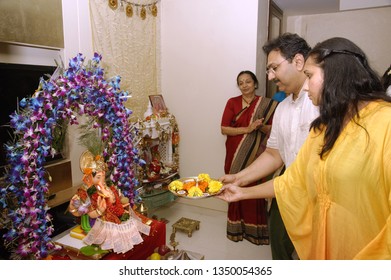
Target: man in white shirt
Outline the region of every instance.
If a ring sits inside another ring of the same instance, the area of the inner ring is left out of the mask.
[[[279,37],[266,43],[263,48],[267,56],[267,71],[268,79],[273,81],[278,86],[279,90],[283,91],[288,95],[278,106],[274,115],[270,137],[269,137],[266,150],[249,166],[236,174],[225,175],[220,179],[225,183],[234,183],[240,186],[244,186],[272,174],[278,170],[283,166],[288,167],[294,160],[300,148],[304,142],[309,132],[310,124],[319,114],[318,108],[313,105],[307,94],[303,89],[303,86],[306,81],[306,77],[303,71],[306,56],[310,48],[304,39],[295,34],[285,33]],[[279,213],[277,203],[274,198],[271,205],[269,217],[269,233],[273,259],[293,259],[294,248],[286,231]]]

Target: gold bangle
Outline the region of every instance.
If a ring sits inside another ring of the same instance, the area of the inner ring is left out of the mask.
[[[95,210],[100,217],[102,215],[102,211],[101,213],[97,207]]]
[[[78,211],[78,209],[76,208],[74,209],[73,209],[68,212],[73,213],[74,213]]]

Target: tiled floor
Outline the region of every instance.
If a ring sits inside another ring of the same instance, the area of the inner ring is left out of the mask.
[[[232,242],[226,238],[226,212],[212,210],[177,202],[172,203],[150,212],[148,216],[156,215],[159,219],[164,218],[169,221],[166,226],[167,232],[167,245],[170,245],[170,236],[172,232],[172,225],[181,218],[184,217],[200,221],[200,229],[193,231],[192,236],[188,237],[187,233],[179,231],[176,232],[175,239],[179,244],[177,248],[183,250],[194,252],[204,255],[206,260],[271,260],[271,255],[270,246],[263,245],[259,246],[253,244],[245,240],[240,242]]]

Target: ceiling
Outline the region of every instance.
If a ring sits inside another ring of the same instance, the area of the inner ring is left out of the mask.
[[[366,8],[371,8],[391,5],[391,0],[330,0],[273,0],[282,11],[283,11],[284,15],[299,15],[314,14],[329,13],[333,13],[346,10],[350,10]]]
[[[285,15],[300,15],[309,14],[330,13],[339,12],[339,0],[273,0],[276,5],[282,10]]]

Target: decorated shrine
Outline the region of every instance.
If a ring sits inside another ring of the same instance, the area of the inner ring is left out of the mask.
[[[47,257],[59,248],[52,240],[52,234],[54,230],[48,210],[47,200],[50,186],[50,176],[46,176],[45,162],[47,157],[53,156],[53,131],[59,121],[65,121],[72,125],[79,125],[78,116],[87,115],[92,121],[92,126],[100,132],[100,140],[102,144],[102,159],[107,166],[108,175],[107,179],[111,185],[115,185],[123,196],[127,199],[130,210],[134,205],[138,194],[136,190],[139,185],[136,166],[142,167],[145,161],[140,158],[137,147],[134,143],[134,138],[137,133],[133,132],[129,118],[132,112],[123,105],[129,93],[120,90],[120,76],[105,80],[104,71],[100,64],[102,57],[96,53],[92,59],[88,61],[80,54],[70,60],[67,69],[58,68],[56,72],[48,79],[41,78],[38,89],[31,97],[21,100],[20,105],[21,109],[12,114],[10,122],[16,136],[15,142],[6,145],[9,167],[5,176],[5,183],[0,190],[0,208],[2,215],[2,228],[5,232],[4,236],[4,245],[11,253],[11,258],[18,259],[41,259]]]

